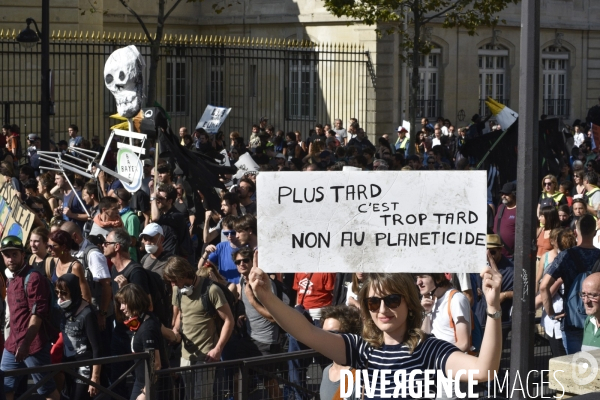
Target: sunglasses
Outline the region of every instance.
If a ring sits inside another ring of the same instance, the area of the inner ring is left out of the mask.
[[[232,235],[230,236],[234,236],[236,235],[236,231],[235,230],[231,230],[229,231],[222,231],[223,235],[226,236],[226,237]]]
[[[59,289],[55,290],[56,295],[59,296],[64,295],[62,296],[67,296],[69,293],[68,292],[63,290],[57,290]]]
[[[59,247],[59,245],[52,245],[48,244],[47,247],[47,249],[51,250],[55,250],[54,249]]]
[[[37,213],[44,214],[44,208],[31,207],[32,211],[36,212]]]
[[[236,260],[233,262],[237,265],[240,265],[243,261],[246,265],[247,264],[251,261],[250,260],[249,258],[244,258],[242,259]]]
[[[544,182],[544,185],[547,186],[551,186],[552,184],[552,182]]]
[[[16,237],[5,237],[0,243],[0,247],[4,248],[5,247],[23,247],[23,241]]]
[[[496,255],[498,251],[499,250],[493,249],[488,249],[489,253],[492,255]]]
[[[382,298],[378,297],[367,297],[366,301],[368,309],[372,312],[376,312],[380,309],[380,305],[382,300],[387,308],[394,309],[400,306],[401,302],[401,295],[397,294],[391,294]]]
[[[105,242],[101,244],[103,245],[101,246],[105,247],[112,244],[115,245],[113,244],[117,244],[117,242]]]

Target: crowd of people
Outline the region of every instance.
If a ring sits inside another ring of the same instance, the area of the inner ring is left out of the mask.
[[[25,160],[21,153],[18,126],[4,125],[1,173],[36,219],[29,238],[6,236],[0,243],[5,269],[3,278],[4,348],[0,370],[91,360],[77,371],[89,382],[63,374],[45,381],[37,392],[49,399],[90,399],[100,393],[89,381],[108,387],[134,364],[129,360],[94,366],[92,359],[154,350],[155,370],[204,364],[313,348],[334,362],[323,362],[322,399],[338,398],[341,369],[368,369],[371,375],[378,368],[454,371],[466,367],[481,370],[481,380],[487,379],[487,370],[498,370],[501,349],[510,331],[513,293],[517,187],[513,181],[498,187],[498,172],[489,172],[487,253],[489,266],[480,274],[277,273],[269,271],[267,259],[258,264],[256,173],[275,171],[341,171],[345,165],[367,170],[468,170],[473,163],[459,152],[468,139],[499,128],[475,115],[470,125],[457,129],[443,117],[434,124],[423,118],[416,143],[411,143],[402,125],[394,135],[383,134],[374,146],[356,119],[350,119],[347,129],[339,118],[331,124],[316,124],[304,139],[302,133],[277,130],[263,117],[248,135],[231,131],[228,143],[222,133],[211,135],[199,128],[190,135],[184,126],[179,129],[180,145],[214,159],[224,150],[233,164],[247,152],[260,168],[239,178],[225,174],[219,177],[226,189],[220,191],[220,209],[211,209],[206,202],[198,202],[182,170],[172,158],[154,160],[153,146],[143,161],[142,189],[130,194],[115,176],[100,171],[95,180],[66,172],[47,171],[37,155],[41,138],[29,134]],[[576,352],[582,345],[598,345],[597,326],[600,314],[597,306],[600,280],[593,274],[583,282],[577,271],[591,272],[600,256],[600,241],[596,235],[596,215],[600,201],[595,153],[591,153],[590,139],[577,136],[587,127],[576,127],[574,150],[561,161],[561,176],[544,176],[539,204],[537,307],[544,307],[543,325],[554,355]],[[203,368],[178,376],[158,380],[154,387],[158,399],[173,399],[175,385],[178,399],[233,398],[236,389],[229,369]],[[561,320],[563,307],[574,283],[582,287],[576,297],[596,313],[574,328]],[[105,152],[98,137],[82,138],[76,125],[69,126],[69,140],[52,143],[54,150],[77,157],[77,148]],[[305,400],[308,359],[289,360],[286,395]],[[143,362],[133,370],[134,380],[122,380],[111,390],[132,400],[145,398],[146,378]],[[252,382],[266,386],[268,399],[282,398],[284,392],[275,378],[259,375]],[[19,377],[4,378],[4,393],[9,400],[24,390]],[[115,169],[117,141],[107,144],[103,165]],[[375,398],[383,397],[389,388],[375,387]],[[33,374],[34,383],[43,380],[44,374]]]

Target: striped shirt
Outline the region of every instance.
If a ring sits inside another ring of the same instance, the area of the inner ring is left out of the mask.
[[[364,389],[364,399],[382,399],[381,382],[378,375],[374,383],[371,382],[375,370],[392,370],[385,378],[389,380],[385,392],[391,399],[397,386],[394,382],[394,373],[399,370],[405,370],[408,382],[408,377],[413,370],[419,370],[413,381],[417,386],[420,382],[422,392],[424,395],[424,370],[441,370],[445,376],[446,362],[450,354],[459,350],[454,345],[442,340],[429,336],[416,347],[411,355],[406,344],[392,345],[384,345],[380,348],[376,349],[358,335],[350,334],[343,334],[346,350],[346,363],[354,369],[368,369],[369,383]],[[421,398],[425,396],[411,397],[408,387],[405,392],[406,396],[402,397],[402,390],[399,397],[392,397],[406,399]],[[437,376],[433,375],[430,379],[435,382]],[[370,386],[374,386],[374,393],[370,390]],[[429,390],[435,392],[435,386]],[[413,391],[418,392],[417,387]],[[365,380],[361,380],[362,385]]]

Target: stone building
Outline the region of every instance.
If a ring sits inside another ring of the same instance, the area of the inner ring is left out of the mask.
[[[242,0],[235,2],[206,0],[200,3],[181,2],[169,17],[165,29],[166,35],[208,35],[244,38],[248,37],[349,44],[368,51],[377,83],[366,90],[366,105],[362,110],[367,131],[371,136],[392,132],[408,114],[408,69],[400,60],[399,39],[394,35],[377,36],[373,28],[354,21],[337,18],[328,13],[321,0]],[[425,33],[436,48],[421,60],[421,86],[419,100],[420,115],[431,117],[444,116],[458,126],[466,125],[474,113],[485,113],[483,101],[487,95],[504,102],[514,109],[518,109],[520,17],[520,5],[512,5],[500,14],[506,22],[494,29],[482,27],[475,36],[469,36],[464,29],[443,29],[440,24],[432,24]],[[541,0],[540,114],[562,117],[568,124],[577,118],[584,119],[588,108],[597,103],[600,92],[600,31],[593,22],[600,11],[600,2],[592,0]],[[50,30],[70,31],[141,32],[139,22],[116,0],[63,0],[52,2]],[[28,16],[40,20],[40,0],[22,0],[17,7],[12,1],[0,0],[0,29],[21,30]],[[147,24],[151,32],[155,31],[157,6],[155,1],[130,0],[129,4]],[[314,123],[332,122],[337,116],[335,112],[329,112],[326,117],[332,121],[318,121],[314,118]],[[219,13],[214,12],[213,5],[225,8]],[[170,1],[166,3],[167,11],[175,2]]]

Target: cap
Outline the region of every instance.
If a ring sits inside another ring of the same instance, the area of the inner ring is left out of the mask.
[[[24,251],[24,248],[22,239],[16,236],[6,236],[0,243],[0,252],[6,251],[9,250],[15,250]]]
[[[39,136],[38,135],[34,133],[35,134],[30,134],[28,135],[28,139],[29,141],[33,141],[39,138]]]
[[[499,235],[495,234],[487,234],[487,243],[486,248],[490,249],[491,248],[496,248],[503,247],[501,239]]]
[[[505,183],[500,191],[501,194],[511,194],[514,192],[516,192],[516,184],[513,182],[507,182],[509,183]]]
[[[407,131],[403,126],[399,126],[397,130],[397,132],[407,132]]]
[[[277,153],[275,157],[278,158],[286,159],[285,158],[285,156],[281,153]]]
[[[140,234],[141,239],[144,235],[152,237],[156,236],[158,234],[164,236],[164,232],[162,228],[159,224],[155,223],[149,223]]]

